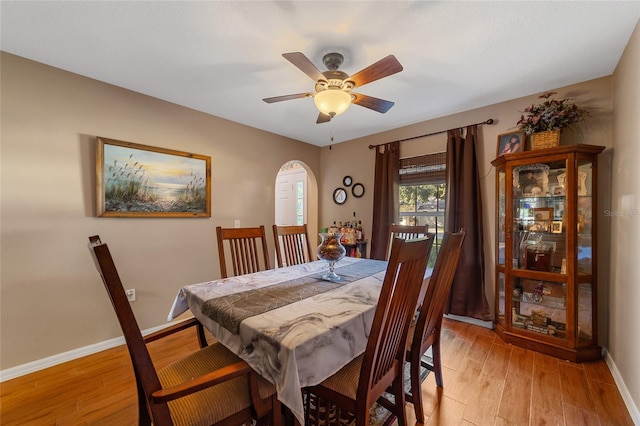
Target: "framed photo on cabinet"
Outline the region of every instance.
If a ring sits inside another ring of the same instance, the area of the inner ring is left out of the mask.
[[[497,148],[497,156],[500,156],[506,154],[521,152],[524,150],[525,135],[523,131],[517,131],[519,132],[514,132],[502,134],[498,135]]]
[[[535,222],[536,221],[549,221],[553,220],[553,214],[554,216],[553,210],[555,209],[551,208],[533,208],[532,210],[533,212]]]

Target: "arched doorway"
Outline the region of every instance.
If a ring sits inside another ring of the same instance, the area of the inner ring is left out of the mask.
[[[297,225],[307,223],[310,235],[317,234],[318,206],[318,197],[317,182],[314,175],[305,163],[297,160],[291,160],[281,166],[277,174],[275,184],[275,223],[282,226]]]

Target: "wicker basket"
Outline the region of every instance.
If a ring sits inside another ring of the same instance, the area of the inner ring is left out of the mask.
[[[560,133],[560,129],[534,133],[531,135],[532,149],[534,150],[546,148],[555,147],[559,145]]]

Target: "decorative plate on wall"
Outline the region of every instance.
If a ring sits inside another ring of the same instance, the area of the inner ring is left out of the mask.
[[[347,193],[345,189],[340,187],[334,190],[333,195],[333,199],[336,204],[341,205],[345,203],[347,198]]]
[[[363,196],[365,191],[363,184],[359,183],[357,183],[353,185],[352,190],[352,195],[357,198],[359,198]]]

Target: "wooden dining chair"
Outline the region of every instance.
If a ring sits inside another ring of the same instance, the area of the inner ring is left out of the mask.
[[[440,344],[440,338],[444,309],[458,265],[466,233],[465,229],[457,233],[445,233],[430,279],[426,281],[426,291],[414,329],[413,324],[410,330],[406,354],[406,361],[410,362],[411,394],[406,394],[406,400],[413,403],[417,422],[424,423],[423,403],[422,399],[420,369],[425,368],[434,372],[437,386],[443,388],[443,383]],[[429,347],[431,347],[433,364],[424,361],[423,356]]]
[[[394,238],[413,239],[423,237],[427,235],[428,231],[428,225],[400,225],[392,224],[390,228],[389,237],[388,237],[386,253],[387,254],[386,258],[389,259]]]
[[[328,403],[336,406],[338,419],[342,418],[342,410],[355,416],[357,426],[368,425],[370,407],[378,400],[389,386],[395,398],[395,403],[389,408],[397,416],[399,425],[404,426],[406,422],[404,385],[404,357],[408,330],[416,308],[418,295],[423,282],[430,249],[433,242],[431,238],[426,237],[418,240],[395,240],[375,312],[370,333],[365,351],[333,375],[316,386],[305,388],[307,395],[306,412],[307,418],[312,411],[310,402],[313,398],[316,402],[316,407]],[[319,412],[313,413],[317,420]],[[325,410],[327,417],[330,409]]]
[[[248,364],[217,342],[207,346],[200,350],[159,370],[155,369],[146,344],[199,324],[197,320],[191,319],[147,336],[143,337],[134,315],[107,245],[101,242],[100,237],[96,235],[89,238],[93,255],[122,330],[133,366],[137,388],[139,425],[238,425],[268,416],[273,425],[281,425],[281,409],[274,386],[254,372]]]
[[[216,227],[217,240],[221,274],[222,278],[227,278],[229,275],[227,269],[227,262],[225,256],[225,248],[224,241],[228,241],[228,245],[231,256],[231,262],[233,270],[233,276],[242,275],[270,269],[269,255],[266,242],[265,227],[262,225],[258,227],[236,228],[228,228]]]
[[[312,261],[312,252],[306,224],[297,226],[283,226],[273,225],[273,231],[277,261],[279,267],[295,265]]]

